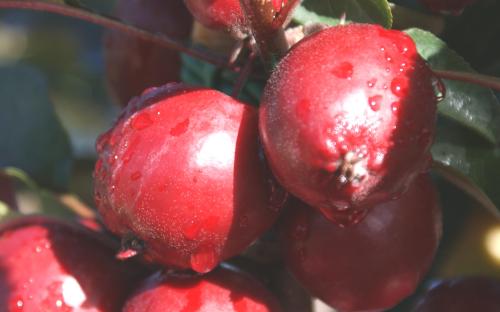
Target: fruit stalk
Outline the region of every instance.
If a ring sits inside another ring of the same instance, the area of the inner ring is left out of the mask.
[[[248,59],[243,67],[241,72],[238,77],[234,85],[231,95],[236,98],[238,97],[242,90],[245,84],[245,83],[252,72],[253,67],[256,56],[257,55],[253,52],[249,55]]]
[[[228,68],[228,62],[224,59],[220,57],[188,47],[188,45],[173,39],[166,35],[154,34],[144,30],[124,23],[115,19],[99,15],[88,10],[54,3],[32,0],[6,0],[0,2],[0,8],[15,9],[21,9],[48,12],[75,18],[83,20],[109,29],[113,29],[124,32],[142,39],[188,55],[202,60],[213,65],[224,68]]]
[[[468,72],[455,71],[445,70],[433,70],[436,75],[440,78],[445,79],[460,81],[471,83],[481,86],[494,89],[500,92],[500,78],[486,75]]]
[[[288,45],[281,25],[277,25],[274,23],[276,14],[272,1],[250,0],[239,0],[249,28],[257,44],[258,50],[265,65],[270,69],[273,61],[274,60],[280,58],[288,49]]]

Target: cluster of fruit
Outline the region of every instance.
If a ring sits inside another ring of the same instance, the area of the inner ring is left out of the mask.
[[[437,193],[429,176],[430,152],[436,126],[436,109],[444,87],[418,53],[412,39],[404,33],[368,24],[349,24],[322,29],[295,44],[278,63],[269,78],[258,107],[251,106],[216,90],[173,82],[157,87],[167,81],[179,80],[180,55],[121,33],[109,32],[105,37],[106,59],[110,87],[119,103],[128,103],[111,129],[98,138],[95,171],[95,202],[107,229],[122,238],[119,254],[113,241],[108,240],[99,226],[71,224],[42,217],[22,218],[2,225],[0,239],[0,285],[0,296],[7,296],[8,308],[0,307],[0,311],[239,311],[284,311],[279,300],[254,277],[223,262],[242,253],[270,229],[280,232],[277,246],[283,249],[282,259],[295,278],[311,294],[340,311],[378,311],[391,308],[413,293],[432,263],[441,236],[441,216]],[[129,23],[182,40],[190,34],[192,17],[209,28],[227,31],[239,37],[251,33],[238,0],[184,0],[189,12],[180,0],[120,0],[116,14]],[[446,311],[456,296],[465,292],[470,296],[450,311],[473,311],[478,300],[485,304],[481,311],[498,311],[500,286],[488,280],[474,279],[439,285],[415,307],[415,311]],[[287,1],[268,1],[275,16],[287,5]],[[130,258],[139,255],[142,263]]]

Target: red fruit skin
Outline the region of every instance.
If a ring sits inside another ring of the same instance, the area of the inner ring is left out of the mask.
[[[101,312],[120,311],[127,296],[131,293],[133,285],[145,274],[141,268],[135,267],[130,263],[121,263],[114,258],[113,250],[93,233],[79,225],[43,217],[28,217],[14,220],[2,225],[0,233],[0,311],[28,311]]]
[[[181,60],[179,53],[161,46],[118,31],[106,31],[104,38],[104,52],[106,71],[106,76],[109,90],[119,105],[124,108],[132,97],[139,95],[147,88],[163,85],[168,82],[180,81]],[[115,16],[130,24],[152,32],[164,34],[174,39],[181,40],[187,40],[191,32],[192,24],[192,17],[181,0],[118,0],[115,10]]]
[[[182,269],[189,268],[202,273],[208,272],[221,261],[241,252],[273,224],[286,198],[286,193],[274,183],[263,158],[258,140],[257,110],[215,90],[186,87],[180,84],[171,84],[147,91],[143,96],[132,101],[124,114],[112,128],[98,140],[97,146],[99,157],[95,171],[95,197],[97,206],[110,230],[125,237],[131,234],[146,243],[146,257],[167,266]]]
[[[400,199],[377,205],[368,214],[364,220],[354,226],[342,228],[330,222],[314,210],[298,201],[292,202],[291,209],[284,231],[285,260],[290,271],[309,292],[341,312],[350,311],[378,311],[390,308],[412,293],[430,266],[436,251],[441,234],[441,215],[437,200],[436,192],[428,176],[422,176],[417,179],[409,190]]]
[[[276,298],[257,281],[251,276],[242,272],[223,268],[219,268],[205,275],[196,277],[183,277],[167,276],[157,273],[146,279],[135,293],[127,302],[124,307],[123,312],[206,312],[218,311],[229,312],[281,312],[282,310]]]
[[[241,8],[239,0],[184,0],[185,4],[196,20],[206,27],[217,30],[228,30],[234,33],[241,32],[244,28],[244,19],[243,12]]]
[[[357,214],[356,209],[362,209],[398,196],[405,191],[418,174],[427,170],[431,158],[430,149],[435,130],[437,100],[433,88],[433,74],[418,54],[411,38],[399,31],[387,30],[375,25],[351,24],[322,30],[298,43],[279,64],[267,84],[261,102],[259,127],[267,158],[276,177],[287,190],[310,205],[322,211],[330,220],[336,220],[339,214]]]
[[[421,298],[416,306],[412,311],[415,312],[441,312],[445,311],[462,312],[480,311],[483,312],[496,312],[500,311],[500,280],[486,277],[465,277],[446,280],[441,281],[435,285]]]
[[[474,3],[478,0],[418,0],[426,7],[433,12],[438,13],[450,14],[455,15],[460,15],[463,11],[465,7]]]

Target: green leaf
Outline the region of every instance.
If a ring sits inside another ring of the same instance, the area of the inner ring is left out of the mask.
[[[295,11],[293,18],[296,23],[305,24],[310,22],[327,24],[333,26],[338,24],[342,15],[345,13],[347,22],[353,22],[379,24],[387,28],[392,27],[392,14],[387,0],[304,0],[300,6]]]
[[[477,133],[485,139],[494,144],[499,143],[500,129],[500,107],[498,100],[490,89],[478,86],[473,84],[448,80],[444,80],[446,91],[446,98],[440,103],[438,108],[441,115],[453,120]],[[444,42],[432,34],[428,32],[418,29],[410,29],[406,31],[413,39],[421,56],[428,62],[433,69],[474,72],[470,65],[460,56],[454,51],[446,46]]]
[[[492,212],[498,217],[500,217],[500,194],[499,190],[500,180],[500,147],[493,147],[482,140],[478,140],[478,137],[468,129],[463,127],[458,123],[441,118],[438,123],[438,128],[436,140],[432,148],[433,157],[435,162],[434,169],[447,180],[463,190]]]
[[[75,218],[75,213],[70,210],[56,198],[56,196],[51,192],[38,186],[36,182],[29,177],[28,174],[17,168],[9,167],[2,170],[2,172],[19,182],[21,188],[36,196],[40,202],[34,210],[30,210],[29,213],[22,211],[22,207],[20,207],[23,214],[40,214],[63,218]]]
[[[184,55],[182,57],[183,64],[181,74],[182,81],[192,85],[204,86],[216,89],[227,94],[231,94],[235,83],[238,77],[238,74],[227,70],[221,70],[216,67],[201,60]],[[258,105],[262,91],[266,82],[261,79],[249,79],[246,83],[239,97],[240,100],[246,103],[254,105]]]
[[[71,149],[68,137],[59,120],[50,102],[45,82],[42,76],[36,70],[23,66],[0,67],[0,167],[17,167],[25,171],[40,184],[47,187],[61,190],[66,188],[71,174],[72,156]]]

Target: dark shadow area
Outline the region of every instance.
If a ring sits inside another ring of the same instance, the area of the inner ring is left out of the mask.
[[[119,261],[115,259],[115,250],[104,244],[97,234],[92,232],[77,225],[67,225],[62,223],[57,225],[47,223],[48,238],[51,243],[51,248],[60,265],[67,275],[73,277],[78,283],[86,297],[85,301],[80,305],[84,308],[98,307],[104,311],[120,311],[124,301],[141,279],[146,276],[147,270],[133,260]]]
[[[234,205],[232,226],[228,235],[232,239],[228,240],[224,248],[224,254],[234,255],[234,251],[248,246],[273,225],[277,219],[287,196],[285,191],[279,186],[272,176],[264,158],[260,145],[257,123],[259,118],[256,108],[248,107],[244,111],[238,133],[234,158],[233,181],[233,205]]]

